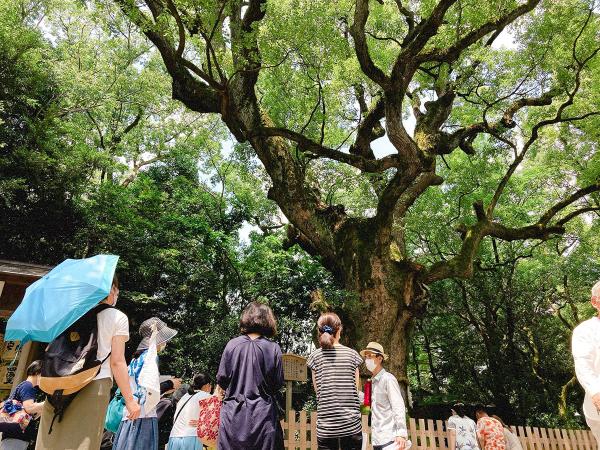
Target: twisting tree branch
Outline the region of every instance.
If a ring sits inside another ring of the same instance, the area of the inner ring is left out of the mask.
[[[368,4],[369,0],[357,0],[355,7],[354,21],[350,28],[350,33],[354,41],[354,45],[356,54],[363,73],[369,77],[373,81],[381,86],[387,86],[388,82],[388,78],[380,68],[375,65],[370,55],[366,37],[365,28],[366,23],[369,16],[369,8]]]
[[[590,116],[600,114],[600,111],[590,112],[579,117],[563,118],[563,114],[566,109],[573,104],[581,85],[581,74],[587,63],[600,51],[600,47],[592,51],[590,55],[581,61],[577,58],[575,50],[573,50],[573,57],[577,65],[575,76],[575,83],[573,88],[567,95],[566,99],[558,108],[554,118],[543,120],[534,125],[532,129],[531,135],[524,145],[521,151],[517,156],[501,180],[487,209],[487,216],[491,217],[499,199],[510,179],[523,160],[528,151],[537,140],[541,129],[545,127],[567,121],[579,120]],[[523,101],[511,108],[512,115],[519,109],[520,105],[527,102]],[[548,93],[546,98],[552,99],[553,94]],[[583,28],[587,27],[588,21],[583,24]],[[578,37],[573,44],[575,48]],[[512,116],[509,117],[512,123]]]
[[[539,4],[541,0],[528,0],[528,1],[506,14],[495,20],[486,23],[480,27],[470,32],[453,45],[444,49],[436,49],[423,53],[418,57],[419,63],[430,61],[435,61],[451,63],[457,60],[460,55],[464,50],[492,32],[498,34],[508,25],[513,22],[518,18],[531,11]]]
[[[417,25],[412,34],[408,36],[404,43],[404,49],[399,55],[394,66],[393,73],[393,77],[401,73],[401,67],[407,64],[421,52],[433,36],[435,36],[443,22],[446,12],[459,0],[440,0],[433,9],[430,15],[427,19],[423,20]],[[410,64],[418,68],[418,62],[416,61]]]
[[[385,131],[381,125],[380,120],[385,116],[385,107],[383,98],[379,98],[374,103],[371,109],[367,110],[365,102],[363,109],[364,114],[360,123],[357,129],[355,142],[350,147],[350,153],[360,155],[366,158],[374,159],[375,157],[370,146],[371,142],[385,135]]]
[[[464,238],[459,254],[450,260],[436,263],[431,266],[424,277],[427,282],[431,282],[452,277],[466,278],[471,276],[473,269],[473,262],[481,241],[484,237],[489,236],[508,241],[532,239],[547,240],[556,235],[564,234],[565,224],[576,217],[589,212],[597,210],[599,208],[579,208],[566,215],[555,223],[550,222],[558,214],[584,197],[594,192],[600,192],[600,179],[597,182],[578,190],[563,200],[558,202],[547,211],[533,224],[517,228],[507,227],[497,222],[492,221],[485,213],[482,202],[476,202],[474,206],[478,220],[474,226],[458,228]]]
[[[399,159],[398,155],[389,155],[379,159],[364,158],[364,156],[344,152],[326,147],[308,138],[303,134],[282,128],[266,127],[256,131],[256,135],[269,136],[279,136],[290,140],[298,144],[300,151],[309,152],[316,157],[323,157],[347,164],[357,168],[366,173],[380,173],[392,168],[399,167]]]
[[[153,22],[136,4],[135,0],[115,0],[122,10],[144,33],[153,43],[159,51],[161,55],[166,68],[173,80],[173,97],[180,100],[192,110],[200,112],[220,112],[220,95],[217,90],[195,78],[189,71],[191,67],[195,68],[194,73],[206,81],[211,80],[204,72],[197,68],[190,62],[177,55],[169,40],[157,30]],[[158,17],[162,11],[161,4],[155,1],[145,0],[154,17]],[[194,92],[193,96],[188,94]]]
[[[166,157],[166,155],[160,153],[155,156],[146,160],[144,160],[134,164],[129,175],[121,182],[121,187],[128,187],[135,179],[143,167],[150,165],[156,162],[164,160]]]
[[[415,26],[415,14],[410,9],[406,7],[402,4],[402,0],[395,0],[395,2],[399,11],[405,18],[408,27],[408,31],[407,36],[409,36],[413,33]]]
[[[172,0],[167,0],[167,5],[169,10],[171,14],[174,18],[176,22],[178,29],[179,41],[178,46],[176,52],[177,57],[181,57],[185,48],[186,38],[185,33],[185,29],[178,11],[174,4]]]
[[[539,218],[538,225],[546,226],[553,218],[565,208],[574,203],[578,200],[592,193],[600,190],[600,180],[596,183],[588,186],[577,191],[556,204]],[[568,217],[573,218],[580,214],[591,211],[596,210],[596,208],[583,208],[571,213]],[[564,219],[559,222],[566,223]]]

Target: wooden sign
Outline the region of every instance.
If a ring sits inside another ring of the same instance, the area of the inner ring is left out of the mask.
[[[5,361],[13,361],[17,353],[18,345],[18,341],[2,341],[2,352],[1,359]]]
[[[0,389],[11,389],[17,368],[16,364],[10,367],[8,362],[4,361],[2,366],[0,366]]]
[[[282,355],[283,362],[284,380],[286,381],[290,381],[307,382],[307,371],[306,358],[302,356],[288,353]]]

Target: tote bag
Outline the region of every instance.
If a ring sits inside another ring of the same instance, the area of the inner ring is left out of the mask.
[[[123,412],[125,405],[125,403],[120,390],[117,390],[114,397],[109,404],[107,410],[105,420],[105,429],[114,433],[117,432],[121,422],[123,418]]]
[[[218,436],[218,431],[220,423],[220,419],[221,401],[218,396],[212,396],[199,401],[200,408],[200,412],[198,420],[197,433],[198,438],[202,440],[203,444],[210,447],[215,446]]]

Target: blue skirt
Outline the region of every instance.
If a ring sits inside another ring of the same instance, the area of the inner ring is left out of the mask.
[[[170,437],[169,440],[167,450],[202,450],[203,448],[202,444],[199,438],[195,436],[189,436],[187,437]]]
[[[133,420],[126,420],[121,422],[113,443],[113,450],[137,450],[141,449],[148,450],[158,450],[158,421],[156,417],[144,418]]]

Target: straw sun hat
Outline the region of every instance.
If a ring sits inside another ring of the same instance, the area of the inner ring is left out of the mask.
[[[364,359],[366,352],[369,352],[380,355],[382,356],[384,360],[388,360],[388,355],[384,353],[384,350],[382,345],[376,342],[369,342],[369,343],[365,349],[360,352],[360,354]]]

